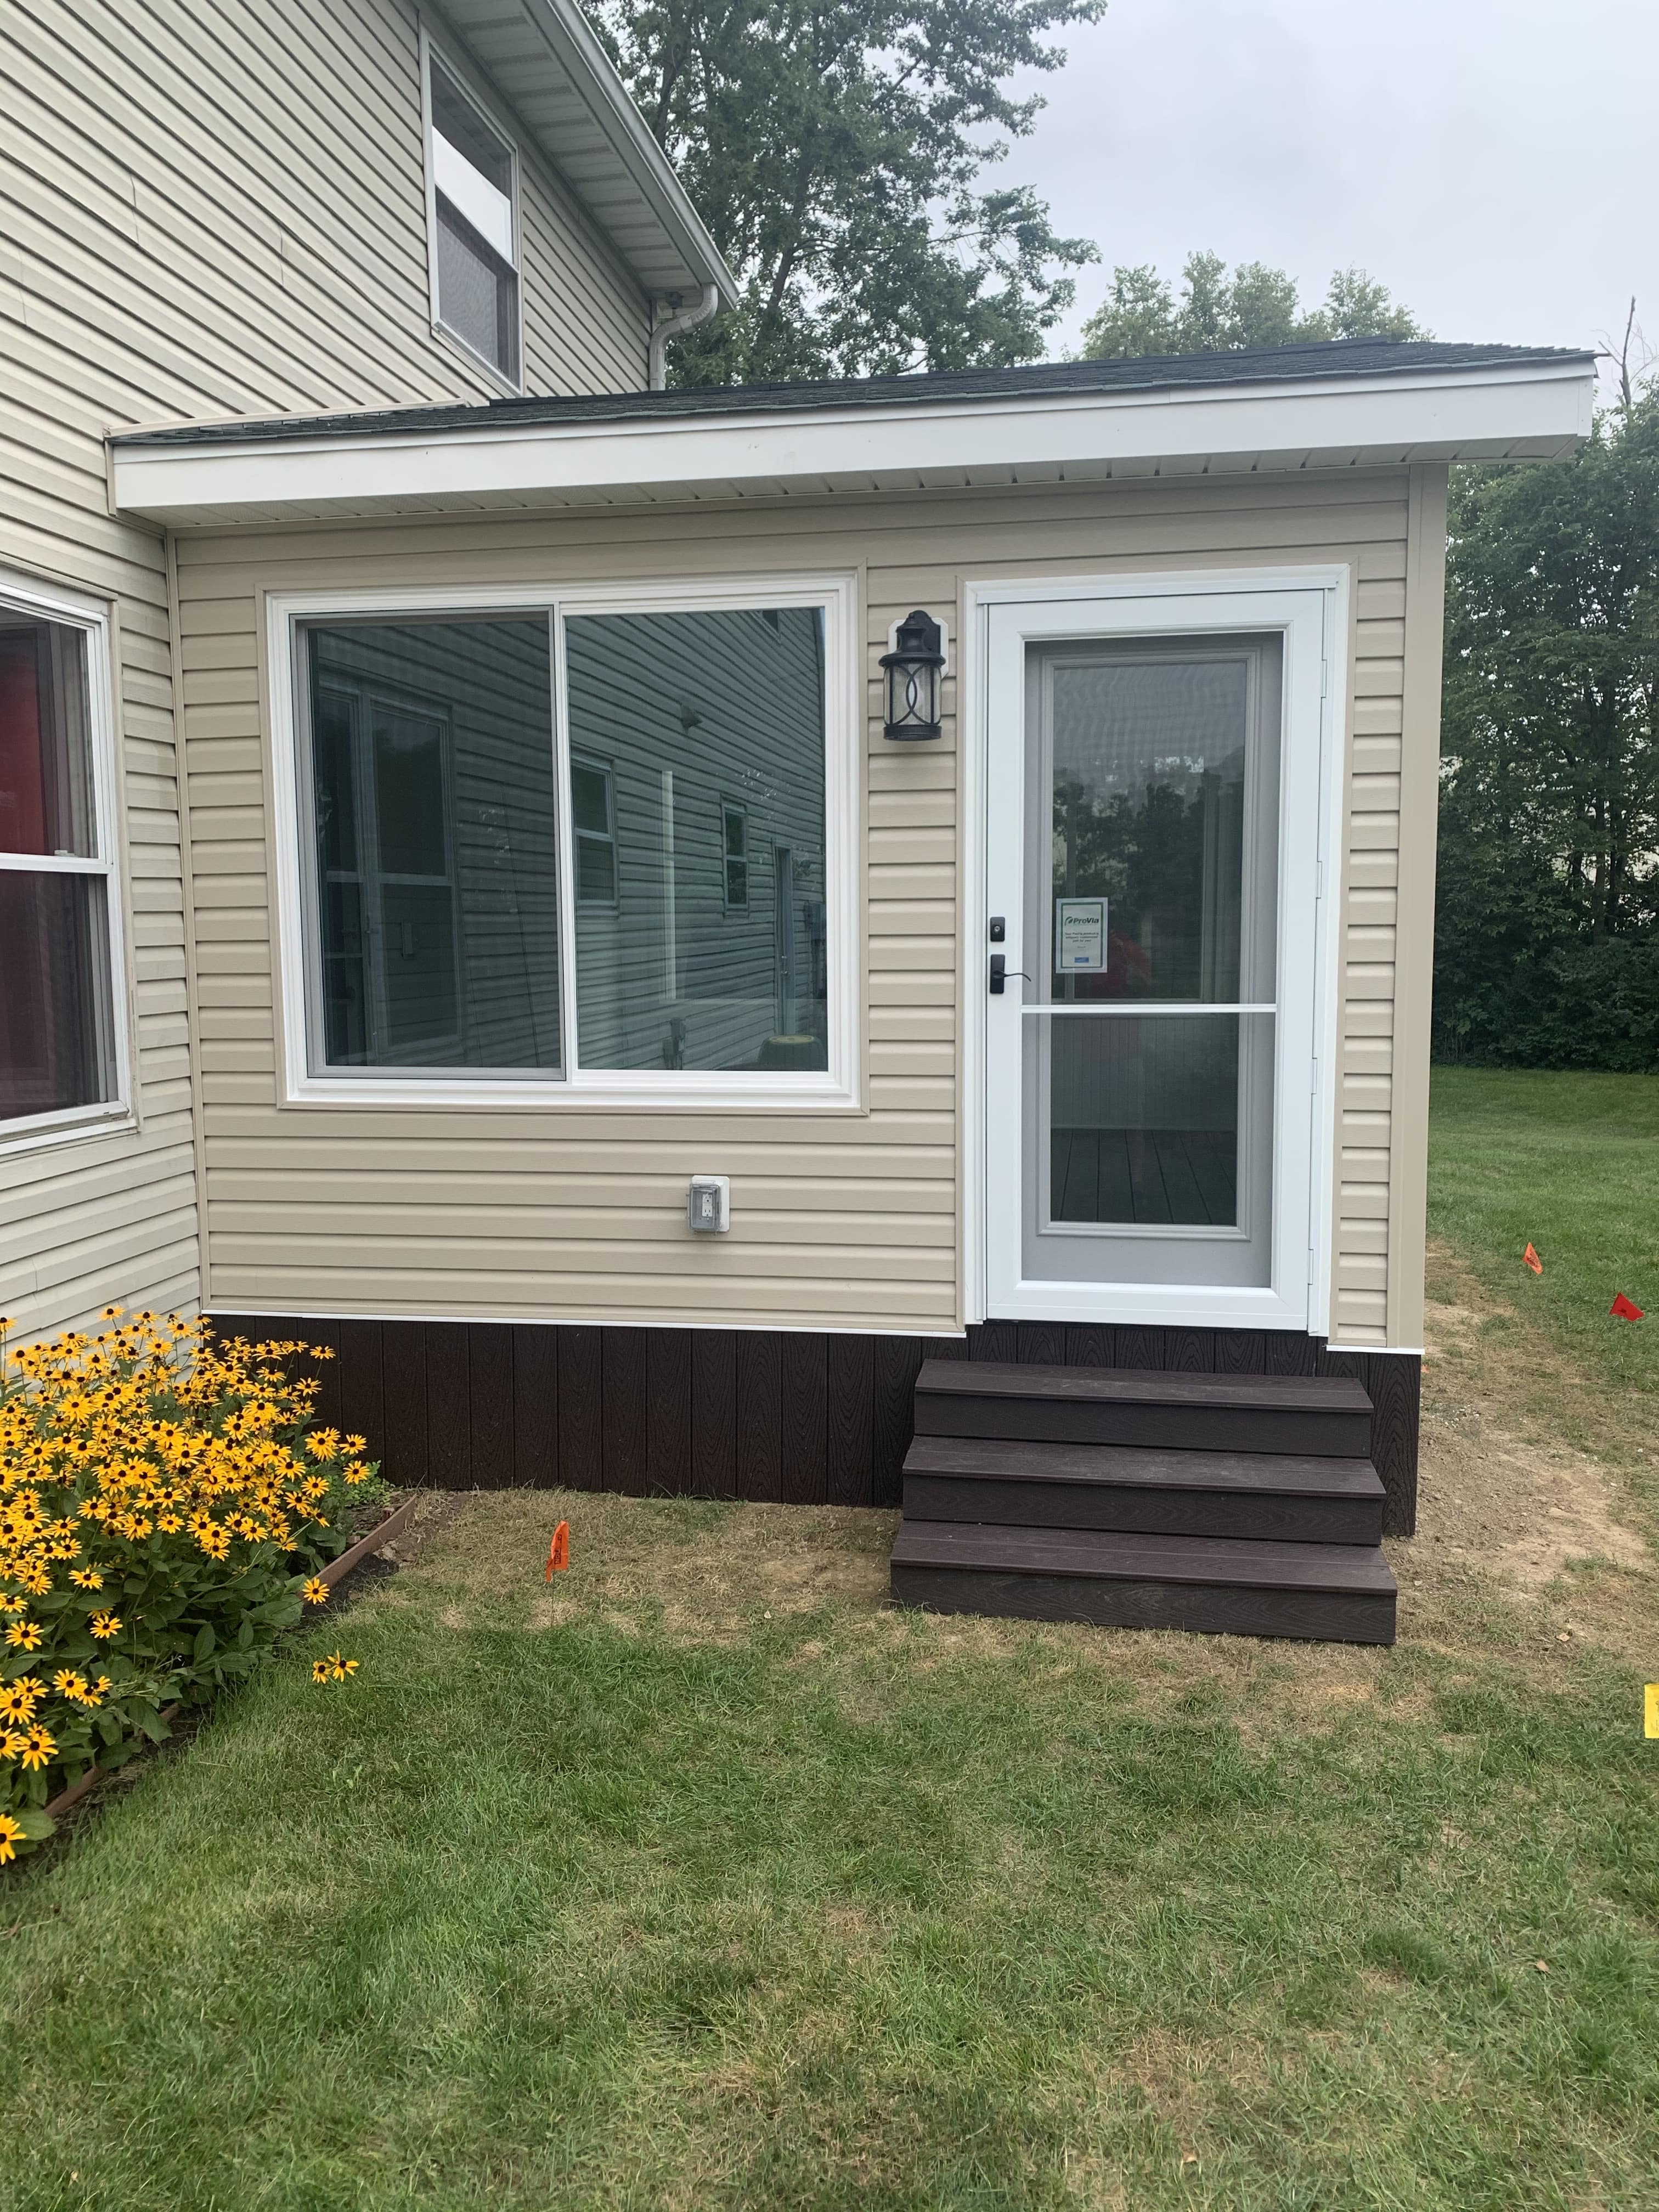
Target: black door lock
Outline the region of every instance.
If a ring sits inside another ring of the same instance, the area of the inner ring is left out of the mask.
[[[1006,938],[1006,918],[999,915],[989,918],[988,926],[989,940],[993,944],[1002,944]]]

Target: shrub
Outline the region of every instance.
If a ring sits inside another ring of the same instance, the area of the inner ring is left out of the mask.
[[[6,1358],[0,1321],[0,1861],[16,1857],[51,1832],[46,1801],[94,1764],[112,1768],[169,1732],[163,1707],[200,1702],[250,1670],[324,1587],[307,1576],[347,1546],[343,1512],[375,1475],[362,1457],[365,1440],[313,1425],[314,1381],[288,1378],[282,1360],[330,1354],[297,1341],[216,1342],[210,1323],[109,1309],[101,1334],[70,1334]]]

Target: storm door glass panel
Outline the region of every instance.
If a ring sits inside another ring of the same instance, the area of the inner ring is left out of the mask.
[[[566,622],[573,819],[580,848],[593,841],[593,886],[607,868],[609,897],[576,900],[578,1050],[583,1069],[669,1069],[769,1073],[826,1069],[828,1024],[823,925],[825,769],[823,613],[816,607],[574,616]],[[591,763],[607,763],[603,809]]]
[[[1034,670],[1027,775],[1026,945],[1035,949],[1024,1010],[1029,1273],[1061,1279],[1267,1282],[1269,1262],[1277,769],[1276,678],[1267,647],[1243,644],[1048,653]]]
[[[309,924],[315,940],[313,1060],[328,1067],[446,1067],[552,1074],[561,1072],[556,806],[548,627],[536,620],[362,623],[308,630],[307,660],[314,871]]]

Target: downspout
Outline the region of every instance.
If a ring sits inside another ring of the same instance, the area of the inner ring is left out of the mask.
[[[668,341],[707,321],[717,310],[720,302],[718,285],[711,283],[704,287],[697,304],[679,310],[656,322],[650,334],[648,347],[648,388],[655,392],[665,388],[665,350]]]

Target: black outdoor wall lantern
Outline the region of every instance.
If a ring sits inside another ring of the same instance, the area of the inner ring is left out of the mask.
[[[896,626],[893,648],[879,662],[885,678],[885,739],[897,741],[935,739],[940,736],[941,677],[945,663],[943,629],[925,611],[916,610]]]

